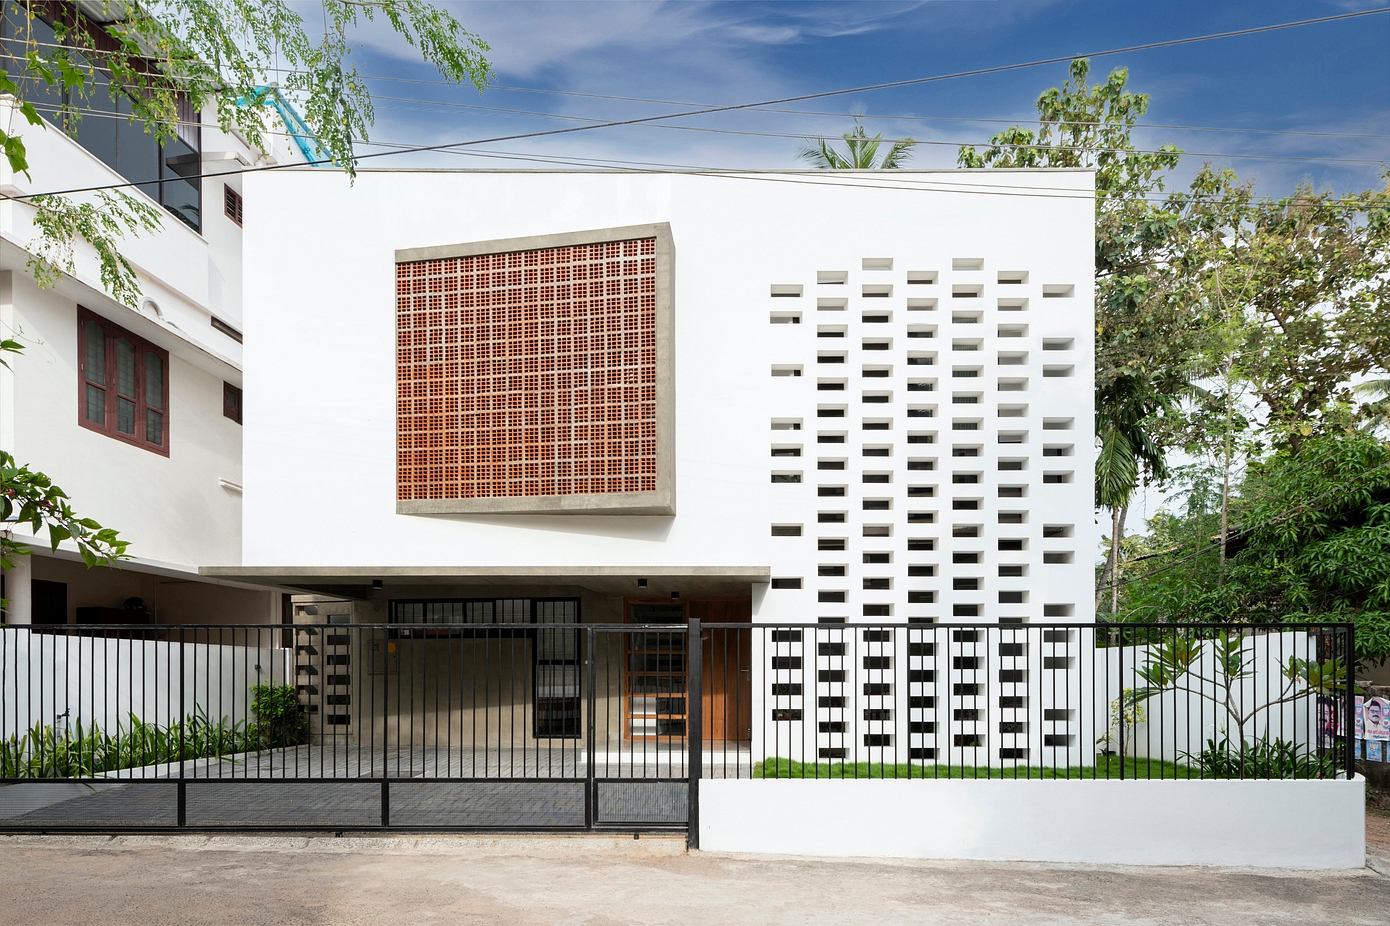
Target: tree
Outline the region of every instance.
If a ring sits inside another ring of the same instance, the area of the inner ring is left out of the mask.
[[[1384,316],[1390,303],[1390,173],[1383,188],[1348,194],[1317,192],[1305,184],[1284,198],[1255,200],[1232,172],[1206,168],[1193,180],[1190,192],[1174,198],[1191,242],[1188,271],[1201,276],[1201,288],[1227,303],[1224,314],[1234,376],[1248,387],[1251,417],[1264,422],[1264,446],[1294,448],[1312,435],[1343,431],[1345,414],[1357,404],[1356,381],[1390,368],[1390,331]]]
[[[809,139],[799,153],[800,158],[823,170],[888,170],[901,168],[910,157],[917,142],[910,137],[892,140],[888,149],[879,160],[878,153],[885,140],[881,134],[868,135],[860,119],[856,116],[854,128],[843,135],[846,150],[842,153],[831,146],[826,139]]]
[[[1143,478],[1165,478],[1170,421],[1199,373],[1194,361],[1205,355],[1194,349],[1204,336],[1204,321],[1192,310],[1191,283],[1173,268],[1180,254],[1181,231],[1178,212],[1149,198],[1163,191],[1165,174],[1179,163],[1180,151],[1170,144],[1148,152],[1135,149],[1131,133],[1149,107],[1149,95],[1129,91],[1127,69],[1117,67],[1102,84],[1089,84],[1089,60],[1073,60],[1067,82],[1044,92],[1035,103],[1039,119],[1037,130],[1016,126],[997,133],[982,151],[966,145],[959,152],[958,163],[965,168],[1080,167],[1095,170],[1096,206],[1096,432],[1100,445],[1096,473],[1096,504],[1111,511],[1112,525],[1105,575],[1113,600],[1118,581],[1126,509]]]
[[[1376,663],[1390,656],[1390,445],[1356,429],[1348,414],[1339,433],[1321,433],[1252,462],[1232,493],[1229,557],[1223,565],[1218,544],[1219,497],[1210,480],[1197,476],[1185,513],[1163,512],[1151,519],[1149,534],[1125,546],[1129,562],[1144,562],[1123,586],[1123,612],[1128,620],[1143,621],[1275,623],[1329,621],[1355,623],[1358,661]]]
[[[367,138],[374,112],[366,83],[349,62],[351,33],[360,24],[380,17],[448,81],[468,81],[483,89],[492,72],[484,56],[489,46],[462,27],[452,14],[424,0],[321,0],[324,34],[317,38],[287,0],[167,0],[151,5],[105,0],[108,23],[97,24],[82,15],[77,5],[49,0],[0,0],[18,26],[7,46],[7,73],[0,73],[0,92],[16,97],[19,110],[31,125],[47,128],[43,115],[62,130],[74,134],[86,108],[106,102],[163,144],[176,137],[180,121],[211,107],[222,130],[234,129],[255,148],[265,148],[267,125],[262,106],[268,74],[283,75],[277,87],[302,105],[304,119],[328,161],[354,173],[354,140]],[[161,214],[140,198],[123,191],[101,191],[89,198],[55,195],[31,197],[40,236],[28,264],[41,285],[73,270],[73,243],[82,238],[97,251],[103,284],[116,300],[133,305],[140,295],[134,270],[119,252],[123,237],[157,229]],[[0,127],[0,145],[14,171],[29,174],[24,138]],[[54,41],[45,41],[38,14],[52,26]]]
[[[84,17],[76,4],[55,0],[0,0],[13,28],[5,44],[6,66],[0,73],[0,94],[9,94],[30,126],[75,134],[85,109],[105,102],[163,145],[176,137],[181,120],[211,107],[222,130],[236,130],[254,148],[265,148],[268,130],[263,108],[267,73],[283,75],[277,87],[300,103],[304,118],[326,158],[353,175],[355,139],[367,139],[374,112],[366,83],[348,61],[352,29],[379,16],[448,81],[469,81],[482,90],[491,76],[486,43],[464,29],[452,14],[423,0],[321,0],[324,34],[316,38],[287,0],[165,0],[149,6],[118,0],[106,0],[104,24]],[[118,190],[97,192],[94,196],[41,195],[28,198],[38,234],[27,263],[39,285],[51,285],[73,270],[75,245],[83,240],[96,251],[102,284],[115,300],[134,306],[141,296],[136,271],[120,251],[125,237],[159,229],[162,213],[138,196]],[[0,450],[0,523],[12,519],[38,533],[46,529],[54,550],[62,541],[73,541],[87,565],[108,564],[124,556],[128,544],[115,531],[74,513],[66,495],[49,477]],[[23,136],[0,126],[0,144],[13,171],[28,175],[28,158]],[[9,569],[28,549],[0,528],[0,569]],[[23,345],[5,340],[0,351],[17,352]]]

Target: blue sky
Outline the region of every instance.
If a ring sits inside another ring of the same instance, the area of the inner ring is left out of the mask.
[[[559,94],[557,90],[714,104],[749,101],[948,72],[1330,14],[1376,5],[1328,0],[1237,2],[1067,2],[1060,0],[946,0],[939,2],[448,2],[461,21],[491,44],[497,79],[488,91],[398,80],[371,80],[378,108],[374,139],[423,145],[577,124],[557,117],[621,118],[670,111],[678,107]],[[1144,146],[1173,142],[1185,150],[1213,154],[1184,163],[1188,173],[1206,159],[1235,168],[1267,194],[1278,194],[1303,179],[1338,191],[1372,186],[1390,157],[1390,14],[1350,21],[1097,59],[1094,70],[1128,67],[1133,88],[1153,95],[1148,121],[1212,127],[1220,131],[1152,128],[1137,136]],[[982,142],[1006,120],[1029,115],[1038,92],[1065,79],[1064,64],[902,89],[842,96],[791,107],[821,114],[742,112],[682,120],[684,125],[787,134],[839,133],[851,122],[847,113],[862,112],[871,131],[938,142]],[[797,137],[765,137],[628,127],[486,146],[487,150],[717,167],[775,168],[796,166]],[[436,75],[379,24],[359,32],[355,63],[366,76],[428,80]],[[436,154],[379,159],[374,165],[506,166],[497,160]],[[919,147],[913,167],[951,166],[953,143]],[[1253,129],[1343,134],[1308,136],[1262,133]],[[552,114],[548,116],[497,112],[478,106]],[[1331,163],[1302,157],[1372,163]],[[305,3],[310,22],[318,5]]]

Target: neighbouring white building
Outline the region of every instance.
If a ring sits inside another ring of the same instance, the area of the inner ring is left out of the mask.
[[[321,618],[411,624],[501,620],[618,623],[746,622],[829,626],[755,637],[705,689],[715,737],[783,755],[902,760],[1050,761],[1027,742],[1061,750],[1072,764],[1092,755],[1095,719],[1078,713],[1081,665],[1022,653],[1008,626],[1093,620],[1093,204],[1089,171],[898,171],[882,174],[363,170],[351,187],[338,172],[291,170],[247,175],[243,281],[245,333],[244,531],[241,552],[203,561],[209,577],[318,590],[343,602],[305,605]],[[552,653],[553,684],[538,687],[536,712],[578,720],[578,653]],[[628,686],[623,735],[680,734],[682,720]],[[912,648],[910,633],[886,637],[883,628],[937,623],[987,624],[994,630],[953,631],[947,649]],[[345,664],[336,675],[345,696],[355,685]],[[847,667],[843,642],[868,656]],[[620,661],[631,672],[647,655],[629,652]],[[1055,636],[1075,648],[1080,628]]]
[[[0,121],[25,141],[30,169],[18,175],[0,158],[0,335],[24,345],[0,367],[0,446],[48,475],[69,494],[79,513],[120,531],[133,557],[115,568],[87,570],[69,543],[50,553],[46,537],[16,536],[34,549],[2,578],[8,624],[279,622],[283,593],[270,587],[199,576],[198,568],[209,563],[238,563],[241,553],[242,436],[243,208],[241,176],[203,176],[255,164],[304,163],[305,157],[282,133],[269,152],[254,152],[241,137],[217,129],[213,114],[188,111],[174,138],[161,146],[99,87],[77,106],[84,114],[69,133],[58,126],[64,91],[23,81],[26,97],[49,122],[33,127],[15,109],[12,97],[0,96]],[[161,208],[162,228],[122,245],[137,274],[144,299],[133,309],[110,299],[101,285],[95,252],[79,241],[74,272],[51,289],[39,288],[27,266],[37,234],[31,205],[15,195],[141,181],[126,191]],[[0,24],[0,44],[8,60],[24,52],[14,30],[25,28],[20,10],[7,3]],[[51,25],[37,17],[31,38],[44,52],[58,46]],[[81,14],[100,18],[102,4],[84,4]]]

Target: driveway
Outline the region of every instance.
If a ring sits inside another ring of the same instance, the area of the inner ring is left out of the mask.
[[[1052,924],[1086,922],[1113,924],[1383,924],[1390,905],[1390,879],[1367,870],[1335,873],[1261,872],[1188,868],[1156,869],[1042,866],[1033,864],[831,861],[686,853],[680,839],[594,836],[529,838],[133,837],[21,837],[0,837],[0,909],[6,922],[57,924],[125,923],[166,924],[555,924],[827,923]]]

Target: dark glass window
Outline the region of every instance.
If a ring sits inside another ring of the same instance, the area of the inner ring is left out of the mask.
[[[167,413],[168,405],[168,353],[110,322],[84,309],[79,309],[78,328],[80,365],[79,378],[80,423],[85,427],[162,454],[168,455]]]
[[[39,17],[46,14],[43,7],[33,8],[36,14],[30,23],[17,5],[5,1],[0,21],[0,67],[16,78],[22,95],[49,121],[60,126],[83,147],[194,230],[201,231],[201,134],[198,114],[187,100],[180,100],[176,137],[162,144],[138,122],[130,123],[131,100],[118,90],[113,97],[108,76],[100,70],[94,71],[88,90],[68,89],[30,77],[22,59],[30,49],[51,60],[58,41],[52,26]],[[98,49],[107,44],[114,50],[116,41],[94,24]],[[67,53],[77,67],[87,67],[88,57],[74,50]],[[64,105],[83,111],[71,116],[65,126],[59,109]]]

